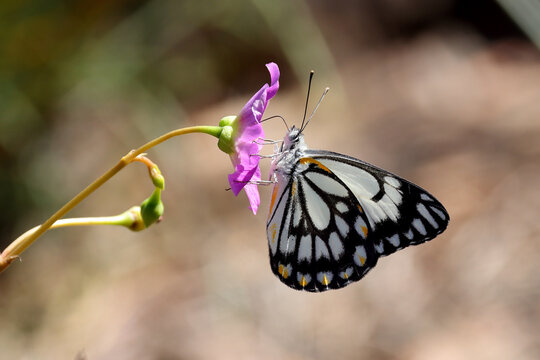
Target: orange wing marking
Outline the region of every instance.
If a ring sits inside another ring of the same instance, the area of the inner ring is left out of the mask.
[[[289,275],[287,267],[279,263],[278,272],[284,279],[287,279]]]
[[[328,279],[326,275],[326,274],[323,275],[323,279],[322,281],[323,285],[327,286],[329,283]]]
[[[365,264],[366,258],[363,257],[359,255],[358,258],[359,256],[359,260],[362,266]]]
[[[278,192],[279,188],[277,184],[275,184],[271,198],[271,202],[269,210],[268,219],[269,219],[272,213],[272,209],[273,209]]]
[[[269,227],[271,228],[269,228],[272,234],[272,244],[275,243],[275,239],[277,230],[277,225],[278,224],[274,223]]]
[[[318,167],[328,172],[328,173],[332,173],[331,172],[326,166],[325,167],[322,163],[315,159],[307,157],[303,158],[302,158],[299,160],[300,164],[305,164],[312,163],[316,165]]]

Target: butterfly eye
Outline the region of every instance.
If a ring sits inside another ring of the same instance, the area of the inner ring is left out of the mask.
[[[298,129],[293,126],[288,134],[288,140],[292,142],[293,142],[299,138],[300,133],[299,129]]]

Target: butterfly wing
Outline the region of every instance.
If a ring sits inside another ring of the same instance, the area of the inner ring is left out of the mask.
[[[319,162],[310,158],[303,158],[292,168],[290,176],[276,174],[277,182],[274,187],[267,224],[271,269],[281,281],[292,288],[314,292],[343,287],[352,282],[359,280],[376,264],[378,256],[372,242],[368,241],[370,229],[369,221],[354,193],[334,174]]]
[[[379,256],[385,256],[407,246],[420,244],[433,238],[445,230],[449,220],[449,216],[442,204],[422,188],[389,172],[354,158],[332,152],[316,150],[306,150],[303,157],[298,160],[287,176],[277,173],[267,225],[271,268],[278,278],[287,285],[298,290],[317,291],[340,288],[360,279],[376,264]]]
[[[327,151],[313,150],[307,150],[306,154],[330,169],[351,191],[364,209],[371,229],[369,239],[373,244],[376,251],[380,256],[385,256],[407,246],[420,244],[435,237],[446,229],[449,221],[449,216],[443,205],[425,190],[414,184],[389,172],[357,159],[344,155]]]

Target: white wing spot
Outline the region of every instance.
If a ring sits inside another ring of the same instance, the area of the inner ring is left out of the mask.
[[[385,238],[395,247],[398,247],[400,243],[399,235],[398,234],[394,234],[393,236]]]
[[[386,215],[396,223],[399,217],[399,210],[396,205],[388,196],[389,195],[384,195],[378,203],[378,204],[382,209]]]
[[[298,261],[305,260],[306,260],[311,263],[312,253],[312,244],[311,235],[307,235],[302,237],[301,237],[299,245],[298,256]]]
[[[382,241],[378,244],[374,244],[374,247],[376,251],[380,254],[382,254],[384,251],[384,245]]]
[[[287,214],[285,221],[283,224],[283,228],[282,233],[280,239],[280,251],[283,253],[289,253],[294,251],[296,238],[293,236],[289,236],[290,221],[291,215],[290,210]],[[272,221],[279,221],[280,218],[276,218]],[[292,244],[290,244],[291,240],[292,237]],[[278,227],[279,229],[279,224]]]
[[[353,268],[351,267],[347,268],[343,271],[338,275],[343,279],[349,279],[353,272]]]
[[[335,214],[335,219],[336,225],[341,235],[345,238],[347,235],[349,231],[349,225],[340,217],[336,215]]]
[[[319,272],[317,275],[317,280],[322,284],[326,286],[331,282],[333,278],[333,274],[330,272]]]
[[[330,234],[328,242],[329,244],[330,250],[334,258],[334,259],[338,260],[340,258],[344,251],[343,243],[342,242],[337,234],[337,233],[334,232]]]
[[[361,237],[365,239],[366,237],[367,228],[365,223],[363,219],[359,216],[356,220],[354,226],[356,231]]]
[[[297,273],[297,280],[299,284],[303,287],[305,287],[311,280],[311,276],[308,274]]]
[[[413,220],[412,225],[417,229],[420,234],[425,235],[427,234],[427,232],[424,225],[423,224],[421,220],[417,218]]]
[[[336,208],[339,212],[344,213],[348,211],[348,208],[346,204],[342,202],[338,202],[336,205]]]
[[[291,211],[289,211],[285,217],[285,221],[283,224],[283,233],[281,234],[281,238],[283,239],[287,238],[287,234],[289,233],[289,229],[291,225]],[[271,221],[280,221],[281,217],[279,218],[275,218]]]
[[[371,228],[375,229],[376,224],[388,218],[386,214],[379,204],[373,201],[368,199],[364,199],[361,203],[365,212],[370,223]]]
[[[317,229],[322,230],[326,229],[330,221],[330,210],[325,201],[310,187],[306,181],[302,181],[302,186],[304,193],[307,210],[314,225]]]
[[[442,220],[446,220],[446,216],[442,211],[437,208],[433,206],[430,206],[431,210],[437,214]]]
[[[287,238],[282,237],[280,243],[280,252],[283,254],[289,254],[294,252],[296,243],[296,237],[292,235]],[[285,230],[284,233],[285,235]]]
[[[320,237],[316,236],[315,239],[315,259],[318,260],[322,257],[329,259],[330,259],[330,256],[328,248],[326,245]]]
[[[422,200],[430,201],[434,201],[433,200],[429,195],[425,193],[421,193],[421,195],[420,196]]]
[[[411,240],[414,236],[412,229],[409,229],[407,233],[404,234],[404,235],[407,239]]]
[[[400,181],[393,177],[387,176],[384,179],[387,183],[391,185],[395,188],[399,188],[401,184]]]
[[[419,203],[418,205],[417,203],[417,209],[420,214],[426,219],[433,228],[437,229],[439,226],[427,209],[423,204]]]
[[[397,205],[401,204],[402,200],[402,194],[397,190],[395,188],[388,184],[384,184],[384,189],[388,198],[392,200],[393,203]]]
[[[300,204],[300,202],[296,200],[294,200],[294,207],[295,205],[294,214],[293,223],[295,227],[298,227],[300,223],[300,221],[302,217],[302,210]]]
[[[366,262],[367,258],[366,252],[364,246],[361,245],[356,247],[356,250],[354,254],[354,261],[356,265],[360,267],[364,266],[365,262]]]
[[[349,195],[347,188],[329,176],[325,175],[315,172],[307,172],[305,176],[313,182],[314,184],[325,192],[336,196],[343,197],[348,197]]]

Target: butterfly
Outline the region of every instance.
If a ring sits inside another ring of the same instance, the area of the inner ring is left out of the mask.
[[[302,133],[304,124],[299,128],[292,127],[275,153],[272,163],[271,172],[274,184],[267,222],[267,232],[271,269],[282,282],[293,289],[317,292],[341,288],[364,277],[377,263],[379,258],[411,245],[417,245],[432,239],[445,230],[449,221],[449,216],[443,205],[424,189],[394,174],[358,159],[334,152],[308,149]]]

